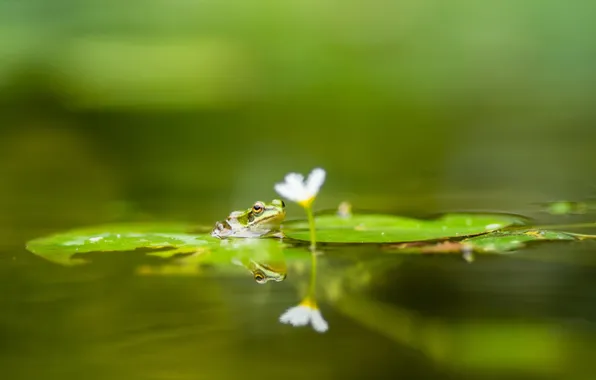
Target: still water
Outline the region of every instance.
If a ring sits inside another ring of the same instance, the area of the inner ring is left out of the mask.
[[[596,74],[594,2],[577,1],[568,6],[559,1],[437,2],[402,1],[336,2],[291,0],[281,2],[211,1],[76,2],[32,0],[0,2],[0,380],[143,379],[153,380],[220,379],[347,379],[594,380],[596,363],[596,242],[540,244],[509,255],[480,256],[470,264],[457,255],[396,255],[372,245],[345,248],[320,245],[315,296],[329,329],[324,333],[279,323],[280,315],[301,301],[308,287],[311,262],[309,255],[287,255],[287,280],[259,285],[245,269],[231,264],[202,266],[196,273],[139,273],[138,268],[157,263],[140,252],[92,254],[89,265],[65,268],[24,250],[28,240],[74,228],[116,222],[179,222],[211,226],[232,211],[276,196],[272,186],[291,170],[304,173],[320,165],[329,175],[315,205],[316,210],[333,209],[346,200],[357,209],[420,217],[450,211],[494,211],[532,216],[538,224],[595,222],[595,214],[556,217],[540,214],[536,202],[584,199],[593,194],[596,169]],[[303,211],[288,204],[288,219],[302,218]]]
[[[315,298],[330,329],[324,333],[279,323],[282,313],[300,302],[308,286],[311,261],[308,255],[293,255],[286,260],[287,280],[258,285],[248,271],[230,264],[203,266],[198,273],[141,275],[136,268],[156,263],[140,252],[92,254],[90,265],[64,268],[25,251],[26,240],[68,229],[115,221],[184,221],[208,226],[234,209],[243,209],[256,200],[275,197],[272,185],[289,170],[309,170],[309,166],[276,162],[269,151],[248,156],[239,148],[218,156],[226,146],[239,147],[247,141],[241,130],[226,141],[205,141],[202,134],[171,130],[166,141],[163,129],[147,129],[142,148],[132,143],[143,129],[84,130],[43,126],[5,134],[2,166],[6,181],[2,185],[2,244],[0,250],[0,366],[5,379],[187,379],[280,378],[297,379],[382,378],[433,379],[592,379],[596,349],[596,246],[594,242],[541,244],[510,255],[479,257],[470,264],[457,255],[394,255],[374,245],[344,248],[320,245]],[[379,166],[370,170],[339,164],[336,156],[318,154],[328,170],[328,179],[315,206],[319,209],[333,207],[346,198],[364,209],[419,215],[459,209],[490,210],[528,214],[542,222],[561,221],[539,213],[528,205],[542,195],[530,181],[512,184],[501,178],[502,187],[482,188],[482,170],[457,164],[455,174],[445,174],[447,161],[419,161],[427,175],[387,176],[398,159],[382,161],[387,153],[379,152]],[[457,186],[459,170],[475,175],[479,186]],[[296,144],[286,144],[289,156],[310,163],[313,159],[297,154]],[[302,218],[302,211],[288,204],[288,219]],[[578,218],[564,217],[565,222],[592,220],[590,214]],[[273,147],[285,140],[287,134],[275,136]],[[331,152],[338,152],[343,144],[330,145]],[[209,151],[220,160],[214,168]],[[511,167],[513,177],[526,171]],[[546,169],[535,178],[550,178]]]
[[[356,120],[348,127],[326,129],[320,124],[305,124],[300,129],[276,130],[277,121],[292,124],[293,120],[274,117],[262,126],[224,115],[136,114],[49,114],[27,117],[18,112],[0,142],[0,210],[0,366],[3,379],[21,379],[222,379],[275,377],[292,379],[385,378],[428,379],[592,379],[596,349],[596,244],[592,241],[538,245],[510,255],[482,256],[470,264],[457,255],[394,255],[374,245],[346,248],[322,245],[318,261],[316,299],[330,330],[319,334],[310,327],[293,327],[279,322],[280,315],[301,301],[308,286],[311,261],[307,254],[287,257],[287,280],[258,285],[247,271],[234,265],[207,265],[194,275],[139,275],[137,267],[154,263],[141,252],[93,254],[90,265],[64,268],[25,251],[26,240],[79,227],[122,221],[168,222],[175,221],[211,226],[230,212],[276,196],[272,186],[289,171],[307,172],[316,165],[327,169],[328,178],[314,206],[317,210],[332,209],[346,199],[357,209],[418,216],[461,210],[510,212],[536,218],[536,224],[593,221],[593,215],[553,217],[540,213],[534,202],[563,198],[578,199],[590,193],[590,179],[585,176],[596,162],[577,152],[594,152],[594,129],[567,125],[566,139],[546,130],[530,144],[531,130],[499,128],[463,133],[459,139],[428,141],[422,137],[428,130],[447,137],[461,129],[388,129],[381,125],[368,127]],[[303,210],[288,203],[288,219],[303,219]]]
[[[316,297],[330,330],[319,334],[309,327],[294,327],[277,322],[287,308],[297,305],[307,290],[311,262],[308,255],[293,255],[287,261],[287,280],[258,285],[248,272],[232,265],[209,265],[194,273],[141,275],[136,269],[139,265],[156,263],[139,252],[91,254],[92,264],[74,268],[62,267],[30,254],[21,247],[4,245],[1,253],[2,297],[0,362],[5,379],[73,379],[82,377],[99,379],[211,379],[279,377],[291,379],[312,378],[322,379],[378,377],[383,378],[464,379],[590,379],[594,368],[596,321],[596,245],[590,242],[538,245],[511,255],[479,257],[471,264],[456,255],[403,256],[390,254],[373,245],[343,248],[320,246],[323,254],[318,257]]]

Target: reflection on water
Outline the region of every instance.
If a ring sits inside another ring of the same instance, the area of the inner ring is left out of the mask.
[[[455,256],[390,256],[375,247],[320,247],[319,255],[280,244],[278,239],[222,241],[229,254],[223,261],[198,252],[166,259],[144,256],[143,252],[123,255],[105,253],[89,254],[91,264],[71,269],[37,259],[22,251],[3,276],[5,309],[1,317],[4,346],[2,360],[10,378],[89,376],[96,379],[115,376],[138,378],[233,378],[256,361],[271,361],[272,370],[283,372],[285,378],[360,378],[367,374],[380,376],[394,371],[410,378],[449,378],[458,375],[477,378],[580,378],[591,373],[590,354],[594,349],[596,310],[593,305],[596,262],[591,245],[541,246],[515,255],[478,258],[472,265]],[[259,285],[253,276],[265,267],[274,280]],[[540,257],[550,257],[556,262],[550,264]],[[13,286],[22,286],[15,292],[7,291]],[[291,329],[290,325],[312,327]]]
[[[258,262],[251,258],[248,258],[243,261],[239,259],[233,259],[232,263],[247,268],[253,275],[253,277],[257,283],[264,284],[271,280],[278,282],[285,280],[287,275],[285,267],[285,262],[282,261],[268,264],[262,262]],[[276,267],[272,266],[276,264]]]
[[[317,303],[316,288],[316,279],[317,257],[321,252],[313,250],[310,253],[311,261],[310,276],[308,290],[300,304],[287,310],[280,318],[280,322],[291,325],[296,327],[310,324],[314,330],[321,333],[327,331],[329,327],[327,322],[323,317]]]
[[[203,250],[199,250],[181,258],[175,258],[172,263],[158,265],[153,267],[145,265],[137,269],[137,273],[144,275],[202,275],[205,264],[222,266],[227,267],[230,263],[249,270],[257,284],[265,284],[270,281],[277,282],[285,281],[287,274],[287,266],[284,254],[285,244],[279,239],[232,239],[220,241],[221,246],[225,247],[225,251],[217,251],[215,255],[221,255],[225,252],[231,253],[231,258],[229,262],[224,260],[210,260],[204,256],[211,254]],[[325,332],[328,328],[328,324],[323,318],[316,302],[316,278],[317,256],[322,252],[314,252],[306,254],[303,250],[289,250],[294,257],[303,262],[305,255],[310,256],[311,262],[307,292],[302,301],[296,306],[289,309],[279,318],[280,322],[296,326],[303,326],[310,323],[317,332]]]
[[[230,268],[230,264],[244,268],[251,273],[256,283],[265,284],[270,281],[279,282],[284,281],[287,276],[287,268],[283,250],[284,246],[282,241],[277,239],[235,239],[218,242],[219,247],[213,249],[201,248],[185,248],[162,251],[158,254],[163,257],[173,257],[175,258],[159,265],[143,265],[137,268],[137,273],[144,275],[186,275],[190,274],[201,275],[207,267],[211,268],[215,266],[235,270],[234,266]],[[155,251],[148,254],[154,255]]]

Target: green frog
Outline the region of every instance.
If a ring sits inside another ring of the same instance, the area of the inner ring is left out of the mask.
[[[242,211],[234,211],[230,213],[226,220],[217,222],[211,233],[211,236],[221,239],[233,237],[242,238],[249,238],[269,236],[281,236],[280,226],[286,215],[284,202],[278,199],[274,199],[269,203],[258,201],[249,209]]]

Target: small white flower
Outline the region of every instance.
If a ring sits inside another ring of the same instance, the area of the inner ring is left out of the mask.
[[[305,207],[310,205],[317,195],[325,180],[326,172],[320,168],[315,168],[309,175],[306,181],[304,181],[304,176],[297,173],[290,173],[285,176],[285,181],[281,183],[277,183],[274,188],[280,195]]]
[[[285,324],[290,324],[295,327],[304,326],[310,323],[315,331],[322,333],[328,330],[328,323],[324,320],[320,311],[317,307],[316,304],[308,299],[307,299],[300,304],[300,305],[290,308],[285,313],[280,316],[279,321]]]

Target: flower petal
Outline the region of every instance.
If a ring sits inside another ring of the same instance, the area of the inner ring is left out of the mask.
[[[311,324],[315,331],[319,332],[320,333],[326,332],[328,329],[328,323],[323,319],[322,315],[318,309],[312,311],[311,316]]]
[[[294,172],[289,172],[291,173],[286,174],[285,179],[287,182],[294,182],[301,183],[304,181],[304,177],[302,174]]]
[[[309,197],[313,197],[317,195],[319,191],[325,180],[326,174],[325,170],[321,168],[315,168],[310,173],[306,182],[306,187]]]
[[[289,200],[294,202],[298,202],[300,200],[297,195],[295,189],[291,187],[288,183],[279,183],[274,186],[275,191],[283,197],[288,199]]]
[[[295,192],[297,197],[299,197],[299,200],[303,200],[309,197],[306,186],[305,185],[304,176],[300,174],[295,173],[291,173],[286,176],[286,183],[293,188]]]
[[[304,177],[302,174],[296,173],[288,173],[285,177],[285,182],[292,187],[299,188],[305,187],[304,186]]]

